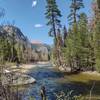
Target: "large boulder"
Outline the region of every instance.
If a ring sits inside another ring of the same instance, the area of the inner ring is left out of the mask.
[[[15,86],[20,85],[18,86],[22,85],[25,85],[35,83],[36,81],[34,78],[28,75],[16,72],[12,72],[8,70],[7,70],[5,74],[3,74],[1,78],[2,82],[3,85],[7,85],[7,84]],[[8,71],[8,72],[7,73],[7,71]]]

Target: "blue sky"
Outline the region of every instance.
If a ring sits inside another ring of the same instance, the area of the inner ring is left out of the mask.
[[[46,22],[47,20],[45,18],[45,14],[44,16],[45,10],[46,0],[0,0],[0,7],[3,7],[5,9],[6,13],[5,17],[2,19],[0,19],[0,22],[4,23],[6,22],[10,22],[11,24],[14,20],[15,21],[15,25],[21,29],[21,30],[24,34],[24,35],[28,37],[30,41],[37,40],[37,41],[41,41],[43,43],[51,44],[53,43],[52,38],[48,36],[48,33],[49,27],[46,26]],[[60,10],[61,10],[62,14],[63,15],[61,19],[62,23],[62,25],[64,25],[68,26],[68,22],[67,17],[70,12],[70,11],[69,7],[71,2],[70,1],[72,0],[56,0]],[[82,12],[86,12],[88,15],[89,17],[91,14],[91,4],[92,0],[83,0],[84,2],[85,8],[80,11]],[[34,1],[36,2],[33,2]]]

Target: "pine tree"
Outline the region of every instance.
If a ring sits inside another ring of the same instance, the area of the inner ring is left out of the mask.
[[[78,20],[79,16],[78,12],[83,6],[84,8],[83,1],[84,0],[72,0],[71,7],[70,5],[71,12],[68,17],[71,25],[72,25],[71,29],[72,31],[70,35],[70,39],[67,40],[69,41],[67,41],[69,45],[69,49],[70,47],[69,51],[71,54],[71,55],[70,59],[71,57],[70,61],[74,63],[70,66],[77,68],[79,68],[80,64],[79,66],[79,61],[80,57],[79,54],[80,50],[79,52],[80,49],[79,49],[81,45],[80,42],[81,44],[80,33],[78,30]],[[74,47],[71,47],[72,46]]]
[[[63,44],[65,48],[66,46],[65,42],[68,34],[67,31],[66,26],[64,26],[63,31]]]
[[[56,5],[56,0],[46,0],[47,4],[46,9],[46,13],[45,14],[48,21],[47,25],[50,26],[51,26],[49,33],[50,36],[54,36],[55,40],[57,37],[57,30],[60,26],[61,27],[60,21],[59,18],[61,17],[61,13],[59,9],[58,8],[57,3]]]
[[[75,65],[74,64],[75,50],[74,42],[73,37],[74,39],[73,34],[73,32],[71,28],[69,28],[67,37],[65,41],[66,48],[65,46],[63,49],[63,54],[65,61],[66,67],[70,67],[71,69],[72,72],[73,70]]]
[[[85,13],[81,13],[80,16],[78,23],[78,30],[79,34],[80,38],[79,36],[80,40],[80,45],[79,50],[80,48],[79,53],[79,58],[80,56],[79,63],[79,67],[85,69],[89,67],[90,70],[90,66],[92,70],[93,69],[94,63],[93,59],[94,57],[94,53],[93,49],[91,45],[91,42],[89,40],[90,37],[88,29],[88,22],[87,15]]]
[[[100,12],[98,8],[98,6],[96,2],[95,1],[93,6],[94,16],[94,37],[93,35],[94,41],[94,47],[96,60],[96,67],[99,72],[100,70]]]
[[[55,56],[56,60],[59,59],[59,52],[57,46],[58,48],[57,44],[58,46],[58,39],[57,38],[58,34],[56,33],[59,33],[58,30],[61,26],[61,23],[59,19],[62,15],[61,14],[60,9],[59,11],[58,7],[56,3],[56,0],[46,0],[47,3],[45,17],[46,15],[47,21],[48,19],[47,25],[50,26],[49,36],[55,37],[54,38],[54,43],[55,49],[54,47],[55,52]]]

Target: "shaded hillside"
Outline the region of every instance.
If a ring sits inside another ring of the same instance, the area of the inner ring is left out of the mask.
[[[36,61],[47,61],[49,58],[49,53],[50,49],[49,46],[41,44],[31,44],[29,40],[27,38],[21,31],[20,29],[15,26],[10,25],[6,25],[4,26],[0,26],[0,57],[1,61],[2,59],[6,61],[16,62],[15,61],[23,62],[27,63],[25,62]]]
[[[1,41],[0,45],[0,49],[4,50],[0,52],[1,55],[4,56],[4,59],[10,61],[17,61],[19,60],[21,62],[25,62],[27,60],[31,59],[30,56],[32,54],[28,54],[31,53],[28,51],[31,51],[31,45],[29,41],[26,36],[24,36],[20,29],[14,26],[10,25],[6,25],[4,26],[0,26],[0,39]],[[6,50],[10,51],[6,53]]]

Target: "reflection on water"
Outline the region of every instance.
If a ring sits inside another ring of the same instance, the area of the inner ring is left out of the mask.
[[[72,76],[73,77],[74,77],[73,75],[71,76],[65,75],[65,74],[58,71],[50,67],[50,68],[46,66],[47,67],[39,67],[35,68],[29,73],[27,74],[35,78],[38,81],[35,84],[31,85],[25,89],[21,91],[21,92],[20,96],[21,94],[23,95],[22,98],[24,100],[29,100],[30,95],[31,96],[35,98],[37,100],[41,100],[39,91],[40,91],[41,86],[45,86],[46,90],[46,93],[48,100],[55,100],[55,96],[54,93],[59,93],[61,91],[65,92],[65,93],[69,91],[74,90],[73,95],[80,95],[78,94],[88,95],[91,88],[93,82],[91,81],[92,82],[88,82],[88,84],[86,83],[75,81],[70,80]],[[98,95],[99,97],[100,93],[100,82],[98,82],[100,81],[96,82],[95,90],[93,91],[94,95]]]

